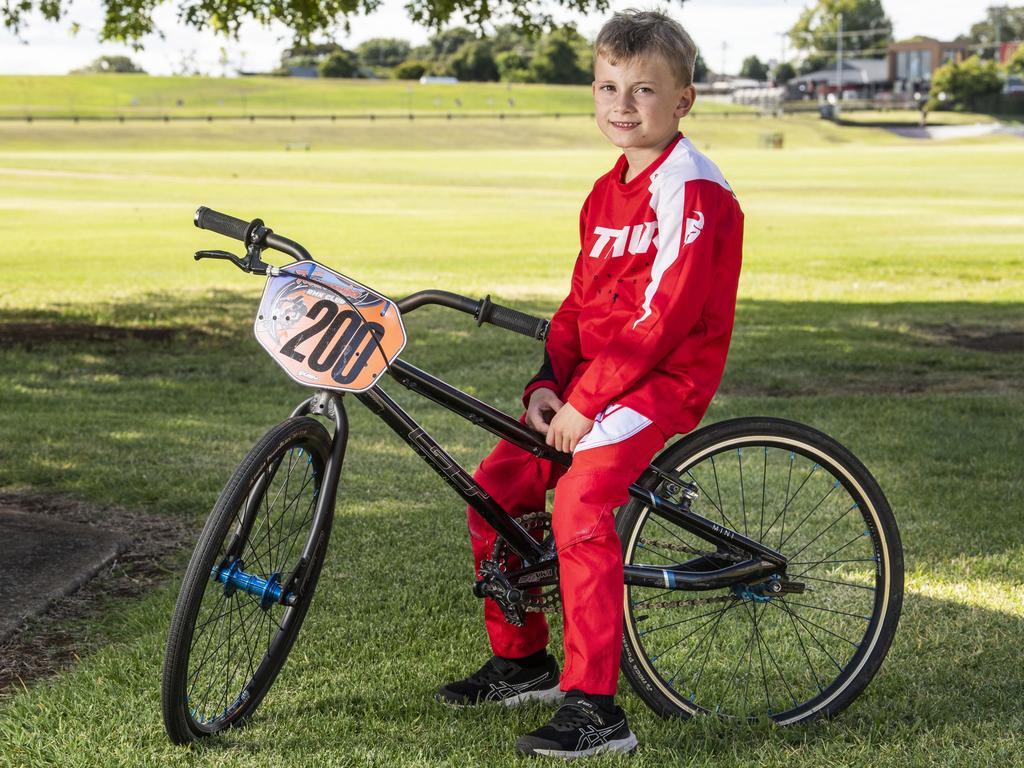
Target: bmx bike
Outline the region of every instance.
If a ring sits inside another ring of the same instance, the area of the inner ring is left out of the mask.
[[[401,316],[432,303],[535,339],[544,339],[548,321],[490,302],[430,289],[394,301],[315,261],[299,243],[276,234],[258,219],[246,222],[201,206],[195,225],[246,243],[244,258],[222,251],[199,251],[194,258],[221,258],[267,279],[254,327],[259,343],[293,379],[316,390],[257,442],[230,477],[207,520],[185,573],[172,617],[163,668],[162,705],[165,727],[172,741],[183,744],[243,723],[257,710],[282,668],[308,611],[325,558],[349,429],[343,398],[348,392],[387,424],[499,534],[493,555],[481,565],[473,593],[497,602],[509,623],[522,624],[528,611],[555,611],[558,606],[558,560],[547,514],[541,509],[515,520],[379,386],[385,372],[397,383],[543,459],[569,465],[573,457],[547,446],[542,435],[501,411],[399,358],[407,337]],[[667,446],[629,488],[630,501],[616,514],[626,582],[621,669],[638,696],[662,717],[684,717],[702,713],[743,720],[770,719],[781,726],[833,715],[852,703],[876,674],[893,640],[902,605],[903,557],[897,525],[883,492],[863,464],[837,441],[811,427],[773,417],[731,419],[698,429]],[[264,249],[280,251],[296,260],[279,268],[261,261]]]

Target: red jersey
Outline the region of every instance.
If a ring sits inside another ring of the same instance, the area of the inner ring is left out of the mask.
[[[553,316],[545,346],[544,365],[525,390],[524,401],[539,387],[551,388],[587,418],[594,418],[612,402],[629,407],[650,419],[667,435],[691,431],[699,423],[720,383],[732,331],[742,248],[743,214],[732,191],[717,167],[680,134],[644,172],[624,184],[627,161],[623,154],[611,171],[596,181],[579,214],[581,250],[574,267],[570,293]]]

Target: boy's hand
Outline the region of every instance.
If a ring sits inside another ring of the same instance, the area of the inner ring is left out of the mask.
[[[531,393],[526,415],[526,421],[528,426],[542,433],[548,433],[548,424],[563,405],[556,393],[550,389],[542,387]]]
[[[592,428],[594,421],[582,415],[570,403],[565,403],[557,412],[548,427],[546,438],[547,444],[562,452],[571,453],[575,448],[577,444]]]

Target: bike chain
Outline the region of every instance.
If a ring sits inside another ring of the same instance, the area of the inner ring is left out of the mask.
[[[694,555],[723,560],[727,560],[731,562],[742,562],[750,558],[745,556],[722,551],[703,551],[681,542],[675,543],[646,538],[639,538],[637,543],[670,551],[683,552]]]
[[[659,601],[645,602],[635,607],[636,610],[649,608],[662,609],[670,609],[686,607],[694,607],[715,604],[723,602],[731,602],[742,599],[735,595],[731,594],[714,597],[706,598],[698,598],[686,600]]]
[[[672,543],[653,539],[639,538],[638,543],[669,551],[673,551],[735,562],[741,562],[747,559],[743,556],[725,552],[702,551],[683,543]],[[561,598],[559,589],[555,587],[536,595],[528,593],[522,604],[526,612],[556,613],[560,610]],[[709,605],[724,602],[730,602],[741,599],[734,595],[730,594],[717,597],[662,601],[644,603],[645,607],[657,609],[668,609]],[[529,533],[539,529],[551,530],[551,515],[545,511],[524,514],[517,520]],[[502,572],[507,572],[509,551],[503,539],[499,537],[494,546],[491,559],[497,562]]]

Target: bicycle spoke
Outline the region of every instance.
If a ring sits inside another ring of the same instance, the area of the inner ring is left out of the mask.
[[[768,448],[766,445],[763,452],[764,460],[762,482],[762,490],[760,516],[759,531],[759,540],[763,541],[765,533],[764,528],[765,494],[766,496],[767,465],[768,457]]]
[[[747,516],[745,505],[745,499],[743,475],[742,462],[742,448],[737,448],[736,450],[738,463],[740,498],[743,517],[744,535],[748,535]]]

